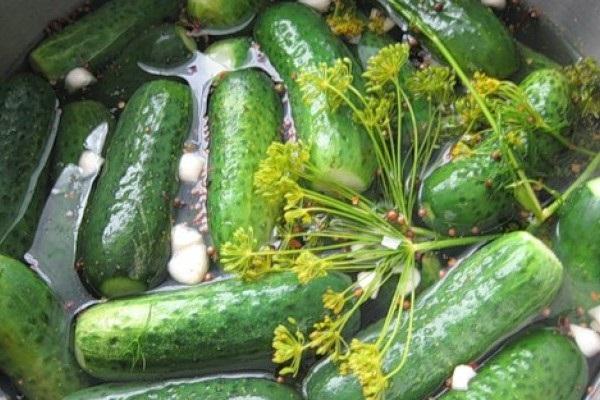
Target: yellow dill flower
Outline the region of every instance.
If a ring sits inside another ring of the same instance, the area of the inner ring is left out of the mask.
[[[459,141],[452,147],[451,152],[451,156],[452,160],[456,160],[460,158],[467,157],[473,154],[473,151],[471,147],[467,144],[462,141]]]
[[[409,52],[409,48],[407,44],[394,43],[383,48],[369,60],[367,70],[362,74],[367,81],[368,91],[379,91],[388,83],[397,79],[401,69],[408,60]]]
[[[323,297],[323,303],[325,308],[331,310],[335,314],[339,314],[343,310],[346,301],[345,296],[343,292],[336,292],[329,288],[328,288]]]
[[[375,343],[364,343],[357,339],[353,339],[348,353],[344,358],[340,366],[340,371],[344,374],[353,373],[358,379],[362,387],[364,396],[366,400],[382,400],[384,397],[384,393],[389,384],[386,376],[382,370],[382,355]]]
[[[274,350],[272,361],[277,364],[283,364],[291,361],[290,365],[281,369],[279,373],[282,375],[292,374],[295,378],[298,373],[302,359],[302,357],[305,347],[305,339],[303,334],[296,326],[296,331],[293,335],[285,325],[278,325],[274,332],[274,337],[272,342],[272,346]],[[287,320],[294,326],[298,325],[294,319],[291,318]]]
[[[303,170],[309,158],[308,152],[300,142],[286,142],[288,143],[273,142],[269,147],[267,151],[267,157],[261,162],[257,171],[254,176],[254,185],[256,193],[262,196],[273,204],[279,204],[287,193],[296,190],[297,185],[296,181]]]
[[[450,68],[446,67],[432,66],[418,71],[410,77],[407,83],[409,91],[419,97],[422,97],[439,104],[446,105],[450,103],[454,97],[454,89],[456,85],[456,78],[454,73]]]
[[[365,27],[365,23],[355,14],[351,12],[348,12],[341,15],[332,14],[327,17],[326,21],[333,33],[338,36],[355,37],[361,35]]]
[[[499,89],[501,85],[501,81],[490,77],[480,72],[475,72],[473,79],[473,84],[476,91],[483,96],[487,96],[496,93]]]
[[[365,108],[357,112],[356,119],[368,128],[373,128],[378,127],[384,130],[390,125],[394,110],[394,99],[389,95],[385,95],[381,96],[367,96]]]
[[[302,224],[307,225],[312,222],[312,218],[310,214],[303,208],[298,208],[300,209],[295,209],[289,210],[284,213],[284,217],[285,221],[289,224],[293,224],[297,221],[301,221]]]
[[[341,355],[343,340],[340,327],[340,320],[333,320],[328,316],[326,316],[323,321],[314,324],[313,330],[309,336],[310,340],[309,346],[314,349],[317,355],[325,355],[331,353],[332,359],[337,360]]]
[[[302,190],[299,185],[294,185],[285,195],[286,203],[285,210],[290,210],[299,206],[303,199],[304,195]]]
[[[327,269],[331,266],[330,262],[315,255],[311,252],[306,250],[301,252],[294,262],[292,269],[297,275],[300,282],[305,284],[316,278],[322,277],[327,275]]]
[[[224,244],[221,249],[220,260],[225,271],[235,274],[245,280],[255,280],[267,273],[271,270],[272,262],[271,257],[259,254],[255,251],[257,244],[252,228],[245,229],[240,227],[234,234],[232,240]]]
[[[372,9],[369,19],[368,28],[371,31],[379,35],[382,35],[386,33],[385,27],[386,17],[384,13],[377,9]]]
[[[331,67],[326,63],[321,63],[314,67],[306,69],[299,74],[297,81],[303,94],[303,99],[307,104],[311,105],[324,94],[328,103],[323,105],[335,110],[343,104],[344,100],[342,96],[345,95],[353,81],[352,68],[352,64],[351,60],[347,58],[336,59]]]

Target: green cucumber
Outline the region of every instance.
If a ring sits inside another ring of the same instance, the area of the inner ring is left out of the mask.
[[[47,171],[45,167],[51,143],[56,114],[57,99],[49,84],[37,76],[29,74],[20,74],[0,84],[0,172],[0,204],[0,251],[15,258],[21,258],[32,242],[38,220],[43,208],[47,192]]]
[[[148,81],[158,79],[157,76],[145,72],[137,64],[141,62],[151,66],[164,67],[180,64],[190,58],[191,54],[197,50],[196,42],[187,36],[184,29],[171,24],[166,24],[150,28],[138,37],[130,42],[120,55],[103,71],[98,83],[92,86],[87,97],[100,101],[112,107],[117,107],[119,102],[128,100],[138,88]]]
[[[63,400],[144,400],[148,399],[163,400],[187,400],[191,399],[214,400],[248,399],[255,400],[300,400],[301,396],[289,387],[275,382],[265,377],[243,376],[226,376],[221,376],[151,383],[113,384],[107,384],[84,390],[68,396]]]
[[[188,0],[187,5],[187,9],[188,15],[204,29],[215,30],[229,30],[237,27],[245,23],[257,13],[266,4],[271,0]]]
[[[517,48],[520,54],[521,60],[522,60],[520,69],[510,79],[516,82],[520,82],[530,74],[538,70],[551,68],[558,69],[561,67],[558,63],[552,60],[546,56],[527,46],[517,41]]]
[[[368,188],[373,179],[376,167],[376,159],[371,142],[366,133],[353,119],[352,111],[344,106],[335,111],[331,111],[324,97],[319,95],[311,107],[307,105],[295,77],[304,70],[322,63],[332,64],[336,59],[346,58],[353,59],[352,55],[339,38],[333,35],[326,23],[316,12],[301,4],[295,3],[281,3],[273,6],[265,11],[260,17],[255,26],[255,38],[283,79],[289,92],[295,126],[299,139],[309,146],[311,161],[314,165],[319,179],[326,181],[337,181],[361,192]],[[353,61],[354,86],[362,87],[361,67]],[[327,190],[327,183],[317,185],[319,189]]]
[[[249,51],[252,45],[252,39],[248,37],[233,37],[235,38],[223,39],[212,44],[206,49],[205,54],[211,57],[215,61],[228,68],[233,70],[243,66],[249,58]]]
[[[63,307],[45,283],[26,266],[15,260],[0,255],[0,369],[7,374],[22,393],[31,399],[42,400],[55,400],[89,385],[89,379],[78,366],[69,349],[69,318]]]
[[[515,181],[507,161],[495,159],[492,155],[500,149],[497,139],[491,138],[474,148],[472,154],[458,157],[437,168],[425,179],[421,189],[421,207],[426,210],[425,223],[436,231],[445,233],[452,229],[461,235],[474,231],[483,232],[492,231],[502,226],[515,212],[516,201],[512,190],[506,187]],[[571,102],[570,89],[565,77],[556,69],[543,69],[530,74],[520,86],[527,96],[531,104],[540,114],[549,125],[561,128],[569,127],[571,119]],[[519,156],[530,177],[540,176],[540,172],[561,149],[561,144],[547,132],[527,132],[526,141],[523,147],[518,149]]]
[[[468,258],[417,300],[414,311],[412,339],[403,368],[389,379],[389,386],[386,391],[386,399],[416,400],[424,398],[441,385],[452,372],[456,365],[471,362],[482,356],[498,342],[526,323],[551,301],[561,284],[563,271],[561,264],[554,255],[542,242],[525,232],[515,232],[504,236],[487,245]],[[340,375],[336,366],[328,359],[315,366],[304,382],[304,389],[308,399],[362,399],[361,387],[354,375]],[[388,373],[400,364],[405,347],[406,328],[409,324],[405,321],[383,358],[383,371]],[[359,339],[370,342],[378,338],[383,321],[379,321],[357,335]]]
[[[587,182],[573,193],[569,197],[561,209],[559,219],[553,239],[553,248],[565,267],[565,280],[564,287],[568,296],[568,302],[562,306],[563,310],[575,310],[579,307],[587,310],[600,304],[600,248],[598,244],[598,232],[600,232],[600,177]]]
[[[63,109],[59,126],[55,145],[53,151],[51,164],[50,177],[51,182],[55,182],[68,164],[73,164],[77,165],[81,153],[85,150],[84,146],[86,138],[99,126],[104,123],[108,124],[109,132],[114,128],[114,118],[110,112],[103,104],[93,101],[80,101],[66,105]]]
[[[143,291],[161,283],[166,275],[166,266],[170,252],[170,231],[173,203],[178,188],[177,173],[178,163],[184,142],[188,135],[192,116],[192,99],[189,87],[176,82],[157,80],[143,85],[133,96],[122,114],[106,153],[106,163],[87,207],[80,230],[78,245],[78,258],[83,264],[83,275],[87,283],[99,294],[109,297],[120,296]]]
[[[179,0],[111,0],[97,10],[85,16],[75,23],[68,26],[62,31],[44,40],[30,55],[30,61],[34,69],[42,73],[48,80],[55,81],[62,79],[68,72],[77,67],[88,67],[94,70],[102,67],[118,56],[129,41],[136,37],[145,27],[161,21],[166,18],[176,16],[179,6]]]
[[[519,400],[523,399],[532,400],[580,400],[587,389],[588,369],[587,362],[573,342],[556,331],[547,329],[530,333],[504,348],[490,360],[486,362],[477,375],[469,382],[468,390],[464,391],[453,390],[441,396],[439,400]]]
[[[80,314],[75,327],[75,354],[83,369],[99,379],[120,381],[184,376],[249,369],[273,371],[276,367],[271,363],[273,331],[278,325],[286,322],[288,317],[295,318],[300,329],[305,331],[324,316],[322,296],[328,288],[343,291],[350,283],[349,277],[339,274],[331,274],[303,286],[292,273],[271,274],[257,282],[243,282],[236,278],[221,280],[191,288],[168,292],[161,292],[123,300],[116,300],[95,306]],[[351,335],[358,327],[359,316],[349,324]]]
[[[477,0],[447,0],[441,3],[436,0],[388,0],[389,7],[408,21],[410,25],[431,31],[447,49],[463,69],[470,73],[482,72],[494,77],[505,78],[516,72],[520,64],[519,56],[514,41],[506,28],[490,9]],[[422,35],[430,50],[435,53],[443,59],[436,45],[429,40],[426,35]]]
[[[263,244],[268,243],[275,220],[280,210],[279,205],[271,205],[261,196],[256,196],[254,192],[254,175],[271,142],[278,140],[283,117],[283,113],[281,101],[270,78],[258,70],[247,69],[229,73],[217,80],[209,105],[209,119],[211,135],[210,167],[209,172],[208,211],[210,231],[214,242],[217,248],[231,240],[238,228],[251,228],[258,243]]]

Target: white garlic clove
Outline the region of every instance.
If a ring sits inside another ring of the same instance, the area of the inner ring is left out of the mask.
[[[469,381],[474,378],[477,374],[475,370],[471,366],[467,365],[457,365],[454,370],[451,381],[451,388],[454,390],[464,391],[468,390]]]
[[[205,158],[201,155],[196,153],[185,153],[181,158],[179,165],[179,177],[182,182],[187,183],[196,183],[199,179],[205,167],[206,162]]]
[[[172,252],[175,253],[182,250],[188,246],[200,244],[204,244],[202,235],[198,230],[183,223],[176,225],[172,228],[171,235]]]
[[[97,173],[100,169],[104,161],[105,160],[93,151],[85,150],[81,155],[78,164],[82,170],[82,174],[85,178],[93,175]]]
[[[80,67],[75,68],[68,73],[65,78],[65,88],[69,93],[73,93],[83,89],[97,82],[97,80],[91,72],[84,68]]]
[[[585,356],[589,358],[594,356],[600,353],[600,334],[591,329],[576,325],[571,324],[570,327],[571,332],[580,350]]]
[[[186,247],[173,255],[168,265],[169,274],[177,282],[187,285],[194,285],[202,282],[204,279],[209,269],[209,258],[207,254],[207,247],[203,244],[197,244]]]
[[[331,6],[332,0],[298,0],[298,2],[306,5],[312,8],[321,13],[323,13],[329,10],[330,6]]]

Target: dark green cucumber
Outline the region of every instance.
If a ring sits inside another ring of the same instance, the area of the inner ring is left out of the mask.
[[[63,109],[59,126],[55,145],[53,150],[50,174],[50,179],[54,184],[67,164],[77,164],[82,153],[85,149],[84,146],[86,138],[99,126],[105,123],[108,124],[109,132],[114,128],[114,118],[110,112],[103,104],[93,101],[80,101],[66,105]]]
[[[600,177],[588,182],[575,191],[561,208],[560,215],[553,240],[553,248],[565,267],[565,281],[564,285],[567,295],[567,304],[561,306],[562,310],[574,310],[581,306],[584,310],[600,305],[600,246],[598,246],[598,234],[600,230]]]
[[[228,279],[172,292],[161,292],[123,300],[116,300],[92,307],[80,315],[75,328],[75,352],[80,365],[93,376],[106,380],[135,380],[194,375],[247,369],[273,371],[276,367],[271,363],[273,331],[289,317],[295,318],[300,329],[305,331],[324,316],[322,296],[328,288],[343,291],[350,283],[349,277],[334,273],[302,286],[292,273],[271,274],[257,282],[243,282],[237,279]],[[358,327],[358,318],[349,324],[349,334],[354,333]]]
[[[91,87],[88,97],[102,102],[112,107],[116,107],[120,101],[127,101],[140,86],[149,81],[157,79],[157,76],[145,72],[138,66],[139,62],[158,67],[166,67],[180,64],[187,60],[197,48],[195,42],[187,36],[184,29],[171,24],[167,24],[149,28],[137,38],[131,41],[115,61],[110,64],[103,72],[98,83]]]
[[[525,232],[515,232],[504,236],[489,244],[473,254],[417,300],[414,311],[412,338],[405,364],[401,370],[390,378],[385,399],[415,400],[424,398],[441,385],[457,365],[471,362],[482,356],[498,342],[526,323],[551,301],[561,284],[563,269],[557,258],[542,242]],[[342,399],[347,400],[362,399],[361,387],[354,375],[342,375],[331,361],[325,360],[313,368],[304,382],[304,387],[308,399]],[[406,329],[408,325],[404,320],[403,325],[383,359],[383,371],[388,373],[400,364],[405,347]],[[358,334],[358,338],[369,342],[377,339],[382,326],[381,320]]]
[[[352,55],[340,39],[333,35],[326,23],[316,12],[301,4],[295,3],[280,3],[266,10],[260,17],[255,27],[255,38],[283,79],[289,91],[295,125],[299,138],[310,147],[311,162],[315,165],[319,178],[328,181],[334,180],[360,191],[365,190],[373,180],[376,164],[376,160],[371,143],[365,131],[354,122],[351,109],[344,106],[335,111],[330,110],[324,97],[320,95],[311,106],[307,105],[295,77],[304,70],[322,63],[332,64],[336,59],[347,58],[353,59]],[[362,87],[361,69],[358,63],[353,62],[354,85]],[[319,188],[327,189],[325,184]]]
[[[62,31],[44,40],[30,55],[30,61],[34,69],[40,72],[49,80],[58,80],[63,78],[68,72],[77,67],[86,66],[94,70],[102,67],[117,57],[126,45],[131,40],[146,27],[152,24],[157,23],[168,17],[176,16],[179,6],[179,0],[111,0],[97,10],[69,26]]]
[[[543,330],[530,333],[504,348],[490,360],[486,362],[475,378],[470,381],[466,391],[451,391],[441,396],[439,400],[548,400],[552,399],[569,400],[580,400],[587,389],[588,369],[587,362],[574,343],[554,330]]]
[[[424,181],[421,191],[421,205],[427,212],[425,222],[436,231],[445,233],[454,228],[458,234],[466,234],[474,230],[482,232],[495,230],[507,221],[517,205],[512,190],[506,187],[515,181],[506,160],[496,158],[491,155],[500,150],[497,139],[490,138],[474,148],[472,154],[458,157],[435,169]],[[561,133],[570,123],[571,118],[570,107],[570,89],[565,77],[558,70],[547,69],[537,71],[527,77],[520,86],[527,96],[531,104],[550,126],[561,128]],[[562,148],[559,142],[546,132],[537,131],[527,133],[525,144],[516,151],[530,177],[540,176],[540,172],[557,153]]]
[[[70,328],[68,315],[46,284],[27,267],[19,262],[0,255],[0,369],[7,374],[22,393],[31,399],[42,400],[55,400],[89,385],[88,378],[76,363],[69,349]]]
[[[210,167],[208,199],[208,211],[210,231],[214,242],[217,247],[231,240],[234,233],[240,228],[252,228],[257,242],[264,245],[268,242],[276,218],[280,210],[279,205],[270,205],[268,201],[254,193],[254,175],[271,142],[278,140],[283,117],[281,100],[268,76],[257,70],[247,69],[229,73],[217,81],[209,106],[209,116],[211,136]]]
[[[408,21],[410,25],[426,28],[434,33],[462,68],[471,73],[480,71],[494,77],[505,78],[516,72],[520,63],[519,56],[514,41],[506,28],[490,9],[476,0],[446,0],[442,4],[441,10],[437,0],[388,0],[389,7]],[[438,48],[423,34],[425,42],[431,51],[439,55],[443,59]]]
[[[192,399],[215,400],[247,399],[258,400],[301,400],[300,395],[289,387],[264,377],[226,375],[221,376],[151,383],[107,384],[78,392],[67,397],[63,400],[144,400],[148,399],[161,400],[188,400]]]
[[[270,0],[188,0],[187,5],[187,9],[188,15],[204,29],[217,30],[229,30],[237,27],[244,23],[254,16],[263,6],[267,4]]]
[[[50,85],[39,77],[29,74],[22,74],[0,84],[0,172],[0,204],[0,251],[15,258],[21,258],[31,243],[47,194],[47,171],[44,167],[48,157],[56,115],[57,100]]]
[[[133,96],[122,114],[106,153],[106,163],[97,183],[97,187],[88,204],[79,234],[78,257],[83,264],[83,275],[88,284],[99,294],[109,297],[119,296],[143,291],[162,282],[166,274],[166,266],[170,251],[170,231],[173,203],[178,186],[176,178],[179,158],[190,127],[192,115],[192,99],[188,86],[174,82],[156,80],[143,85]]]
[[[213,60],[230,69],[235,69],[243,66],[249,58],[249,51],[252,45],[252,39],[249,37],[233,37],[235,38],[224,39],[214,43],[206,49],[205,54],[211,57]]]
[[[517,41],[517,46],[521,59],[521,66],[515,75],[513,75],[510,79],[516,82],[520,82],[531,73],[538,70],[552,68],[559,69],[561,66],[556,62],[546,56],[527,46]]]

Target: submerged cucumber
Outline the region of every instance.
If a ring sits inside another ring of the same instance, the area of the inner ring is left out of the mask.
[[[368,135],[353,119],[352,111],[344,106],[335,111],[331,111],[324,96],[316,98],[312,106],[307,105],[295,77],[304,70],[322,63],[331,64],[338,58],[354,58],[340,39],[333,35],[326,23],[316,12],[301,4],[293,3],[281,3],[271,7],[261,15],[255,27],[255,38],[272,63],[281,75],[289,91],[295,125],[299,138],[310,147],[310,156],[319,178],[325,181],[337,181],[359,191],[365,190],[373,180],[376,164],[376,158]],[[361,68],[355,61],[353,64],[354,84],[362,87]],[[328,189],[325,182],[319,189]]]
[[[421,190],[421,205],[426,211],[425,223],[437,231],[446,233],[452,228],[459,234],[466,234],[475,230],[479,232],[491,231],[502,226],[513,213],[516,207],[516,202],[512,189],[506,187],[515,181],[507,160],[494,158],[493,154],[500,149],[498,141],[494,138],[484,140],[479,146],[474,148],[472,154],[458,157],[437,168],[424,180]],[[568,126],[571,120],[570,107],[571,103],[570,89],[565,77],[558,70],[544,69],[532,73],[520,86],[527,96],[531,104],[540,114],[549,125],[563,128]],[[547,168],[548,163],[562,147],[549,133],[537,131],[527,133],[526,142],[516,152],[531,178],[539,177],[542,169]]]
[[[128,299],[112,301],[92,307],[79,316],[75,330],[75,353],[80,365],[93,376],[106,380],[133,380],[161,378],[175,376],[193,376],[202,373],[232,371],[247,369],[272,371],[276,367],[271,363],[273,331],[289,317],[296,318],[299,328],[305,331],[324,316],[322,297],[327,289],[344,290],[350,283],[349,278],[340,274],[331,274],[302,286],[291,272],[270,275],[256,282],[243,282],[237,279],[226,279],[186,289],[169,292],[161,292]],[[353,334],[358,327],[358,316],[349,325],[349,334]]]
[[[193,399],[210,400],[230,400],[234,399],[263,400],[300,400],[301,396],[289,387],[275,382],[265,377],[224,375],[221,376],[151,383],[107,384],[78,392],[67,397],[63,400],[144,400],[148,399],[163,400],[189,400]]]
[[[70,331],[68,315],[46,284],[27,267],[19,262],[0,255],[0,369],[7,374],[22,393],[32,400],[55,400],[89,385],[89,379],[78,366],[69,350],[69,339]]]
[[[65,167],[69,164],[77,164],[82,153],[85,149],[84,146],[86,138],[98,127],[102,124],[106,123],[111,131],[114,125],[114,118],[110,112],[103,104],[93,101],[79,101],[67,105],[63,108],[55,145],[53,150],[50,174],[52,184],[56,181]]]
[[[587,389],[588,369],[587,362],[574,343],[554,330],[542,330],[528,334],[502,350],[490,360],[486,362],[475,378],[470,381],[466,391],[453,390],[441,396],[439,400],[554,400],[580,400]]]
[[[471,73],[480,71],[494,77],[503,78],[508,77],[518,69],[520,63],[519,56],[514,42],[508,31],[492,11],[478,0],[447,0],[441,3],[436,0],[388,0],[389,6],[407,20],[409,24],[426,28],[435,34],[462,68]],[[434,52],[439,53],[437,46],[429,41],[424,34],[425,42],[429,45],[429,49]],[[441,10],[438,4],[442,5]]]
[[[249,57],[249,51],[252,45],[252,39],[248,37],[233,37],[235,38],[224,39],[214,43],[206,49],[205,54],[211,57],[215,61],[229,69],[234,69],[242,67]]]
[[[563,270],[559,261],[542,242],[525,232],[515,232],[504,236],[485,246],[464,261],[441,281],[419,298],[415,305],[412,338],[405,364],[398,373],[389,378],[389,386],[386,391],[386,399],[416,400],[424,398],[441,385],[456,365],[471,362],[482,356],[498,342],[527,322],[552,300],[561,283]],[[335,365],[329,360],[324,360],[313,368],[304,382],[304,388],[308,399],[342,399],[347,400],[362,399],[361,388],[355,375],[341,375]],[[388,373],[400,364],[405,347],[406,329],[407,324],[406,320],[383,358],[383,370]],[[378,338],[383,321],[379,321],[357,335],[359,339],[370,342]]]
[[[72,69],[85,66],[94,69],[100,68],[118,56],[127,43],[132,39],[145,27],[176,15],[179,4],[179,0],[110,0],[97,10],[45,40],[30,54],[30,61],[34,69],[40,72],[49,80],[60,80]]]
[[[600,304],[600,248],[598,241],[598,233],[600,233],[600,177],[588,182],[573,193],[561,208],[560,215],[553,240],[553,248],[565,267],[565,279],[564,288],[567,293],[568,303],[560,307],[564,310],[575,310],[578,306],[586,310]]]
[[[104,70],[97,84],[92,87],[87,97],[100,101],[112,107],[116,107],[120,101],[127,101],[140,86],[149,81],[158,79],[158,76],[147,73],[140,68],[138,63],[144,63],[151,66],[166,67],[182,63],[188,59],[197,48],[195,42],[187,36],[184,29],[171,24],[167,24],[149,28],[140,36],[130,42],[117,59]]]
[[[199,24],[201,28],[213,30],[229,30],[237,27],[246,22],[256,14],[263,6],[267,4],[270,0],[187,0],[187,11],[189,16]]]
[[[283,117],[281,101],[269,77],[260,71],[247,69],[230,73],[218,80],[210,101],[209,114],[211,137],[210,166],[208,200],[208,211],[210,231],[214,242],[217,247],[231,240],[234,233],[240,228],[251,228],[258,243],[262,245],[268,242],[276,218],[280,210],[278,205],[270,205],[268,201],[254,193],[254,175],[271,142],[278,140]]]
[[[170,232],[173,203],[177,189],[177,168],[184,141],[188,136],[192,115],[192,101],[189,87],[179,83],[158,80],[150,82],[138,89],[123,112],[106,153],[106,163],[85,213],[79,235],[78,258],[83,264],[83,275],[88,284],[99,294],[109,297],[120,296],[143,291],[162,282],[166,275],[166,266],[170,251]]]
[[[38,220],[41,213],[47,193],[47,170],[44,168],[48,157],[52,131],[56,116],[57,100],[50,85],[39,77],[29,74],[20,74],[0,84],[0,205],[0,251],[15,258],[21,258],[32,242]]]

